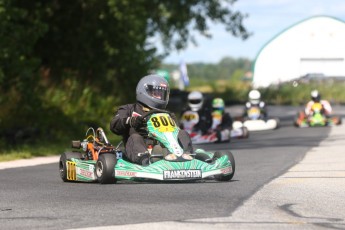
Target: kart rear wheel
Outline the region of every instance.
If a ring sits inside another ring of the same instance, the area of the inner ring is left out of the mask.
[[[342,123],[342,118],[340,117],[333,117],[333,121],[335,125],[341,125]]]
[[[68,159],[75,158],[80,159],[82,158],[82,154],[78,152],[66,152],[62,154],[61,154],[59,162],[59,170],[61,179],[65,182],[69,182],[69,180],[67,180],[67,169],[66,162]]]
[[[296,119],[293,123],[293,124],[295,127],[299,127],[298,121]]]
[[[96,166],[95,171],[98,182],[102,184],[106,184],[115,183],[116,181],[114,173],[114,169],[117,162],[116,156],[113,154],[109,154],[105,153],[100,155],[96,163]]]
[[[227,155],[231,163],[232,167],[232,173],[228,175],[216,175],[215,178],[218,181],[229,181],[233,178],[235,171],[235,162],[233,154],[229,151],[226,151],[222,152],[215,152],[214,157],[213,155],[213,160],[219,159],[220,158],[225,155]]]
[[[280,119],[279,118],[275,118],[276,124],[277,124],[275,128],[275,129],[279,129],[280,127]]]
[[[249,132],[247,127],[242,127],[243,134],[243,138],[248,138],[249,136]]]

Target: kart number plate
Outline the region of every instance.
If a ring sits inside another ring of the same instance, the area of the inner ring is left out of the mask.
[[[187,179],[198,179],[202,178],[202,174],[201,170],[165,170],[163,173],[163,179],[166,180],[170,180]]]

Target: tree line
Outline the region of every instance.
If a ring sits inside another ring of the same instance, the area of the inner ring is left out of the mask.
[[[253,61],[247,58],[236,58],[229,56],[227,57],[223,57],[219,62],[214,64],[212,63],[188,63],[187,66],[188,70],[188,74],[191,79],[204,80],[208,80],[212,81],[217,80],[242,80],[240,79],[232,79],[238,77],[233,75],[239,70],[246,72],[252,71]],[[163,64],[161,68],[171,71],[178,69],[179,67],[178,65],[168,64]]]
[[[82,123],[107,122],[118,104],[132,102],[135,97],[135,86],[140,78],[159,66],[170,51],[184,49],[191,43],[196,43],[196,35],[209,36],[208,30],[210,23],[219,23],[233,36],[246,39],[250,34],[242,24],[247,15],[233,10],[233,0],[192,0],[188,1],[144,0],[37,0],[33,1],[21,0],[0,0],[0,111],[0,145],[4,146],[21,144],[25,136],[34,137],[27,140],[46,139],[55,140],[63,137]],[[157,42],[161,43],[164,48],[162,52],[157,49]]]

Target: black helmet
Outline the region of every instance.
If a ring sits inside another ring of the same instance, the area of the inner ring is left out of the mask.
[[[314,102],[320,102],[321,97],[320,93],[316,90],[313,90],[311,93],[311,97]]]
[[[154,75],[149,75],[142,78],[138,83],[136,89],[136,97],[137,101],[153,109],[165,109],[168,103],[169,99],[169,95],[170,91],[168,82],[162,77],[158,75],[152,74]]]

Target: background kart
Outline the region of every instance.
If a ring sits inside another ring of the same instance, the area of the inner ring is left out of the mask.
[[[296,119],[294,121],[294,125],[297,127],[302,127],[300,128],[307,127],[315,127],[332,126],[339,125],[342,123],[341,118],[337,116],[328,117],[324,114],[321,103],[316,103],[312,106],[311,111],[312,109],[310,116],[306,115],[304,111],[300,111],[297,115]]]
[[[193,128],[199,121],[199,116],[197,112],[193,111],[185,111],[181,117],[181,125],[185,131],[189,133],[192,140],[192,143],[196,144],[211,143],[230,142],[232,138],[249,138],[249,132],[246,127],[232,128],[231,130],[227,129],[221,131],[218,138],[216,129],[211,129],[208,133],[204,134],[200,132],[192,130]],[[213,116],[213,124],[219,124],[221,120],[221,117],[217,117]]]
[[[161,111],[154,111],[148,115],[147,127],[153,143],[148,145],[148,150],[152,146],[150,157],[150,165],[144,166],[132,163],[125,159],[124,154],[124,149],[121,143],[116,147],[112,146],[108,141],[103,129],[99,128],[95,131],[92,127],[87,130],[85,141],[72,141],[72,147],[83,151],[73,152],[66,152],[61,155],[59,163],[60,176],[63,181],[98,182],[102,184],[110,183],[114,183],[118,180],[143,180],[150,179],[162,181],[180,181],[199,180],[211,177],[219,181],[227,181],[231,180],[235,172],[235,159],[230,151],[217,152],[213,153],[198,149],[192,154],[188,154],[182,149],[178,143],[177,136],[179,128],[175,124],[168,113]]]
[[[255,106],[254,106],[247,110],[248,117],[237,117],[233,123],[233,128],[236,129],[243,127],[245,127],[250,131],[256,131],[271,130],[275,129],[279,127],[280,120],[277,118],[272,118],[264,119],[259,108]]]

